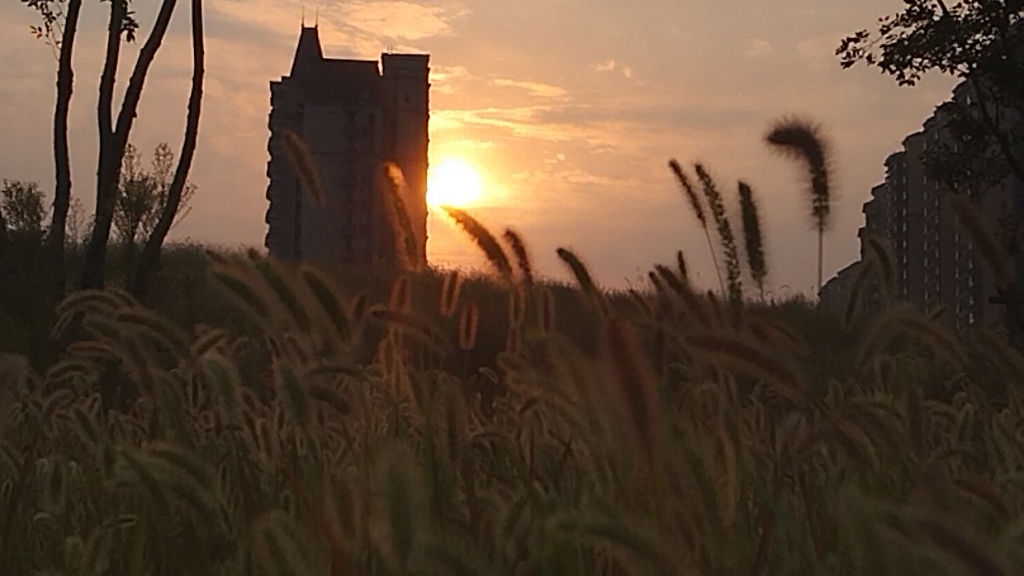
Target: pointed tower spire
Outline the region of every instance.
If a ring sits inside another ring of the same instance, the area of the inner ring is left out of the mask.
[[[316,66],[323,60],[323,53],[317,29],[303,26],[293,61],[292,70],[291,75],[301,75],[304,71]]]
[[[316,8],[315,17],[315,22],[314,27],[318,29],[319,21],[319,7],[317,4]]]
[[[301,24],[302,28],[305,28],[305,5],[302,5],[301,10]]]

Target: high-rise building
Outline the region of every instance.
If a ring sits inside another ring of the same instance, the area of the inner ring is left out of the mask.
[[[317,27],[302,27],[290,74],[270,83],[271,99],[267,200],[269,204],[265,219],[268,226],[265,244],[271,255],[282,259],[365,266],[393,265],[395,257],[394,236],[387,213],[388,187],[394,185],[384,170],[389,161],[400,167],[406,186],[402,199],[410,218],[421,262],[426,262],[426,189],[429,109],[429,55],[384,53],[381,72],[376,61],[324,58]],[[283,135],[290,130],[303,139],[319,172],[327,196],[324,208],[315,203],[290,162]]]
[[[954,192],[929,175],[925,160],[929,149],[942,145],[956,153],[961,148],[949,127],[950,115],[941,107],[923,123],[922,130],[905,137],[901,150],[890,155],[885,162],[885,181],[871,189],[871,200],[864,204],[865,225],[860,230],[862,259],[868,255],[864,241],[870,234],[886,238],[892,251],[895,297],[928,312],[945,305],[946,311],[940,318],[950,327],[962,331],[978,326],[991,327],[1003,324],[1007,319],[1005,304],[991,301],[996,294],[995,282],[970,237],[952,209],[951,199]],[[1010,175],[990,182],[983,177],[969,177],[957,192],[970,196],[987,228],[998,235],[1005,234],[1004,220],[1023,217],[1024,181]],[[1014,138],[1017,149],[1024,150],[1024,135],[1019,133],[1021,122],[1020,111],[1010,109],[1001,115],[1001,128]],[[969,82],[963,82],[954,89],[953,101],[969,109],[978,107]],[[836,288],[849,282],[851,265],[837,274],[828,298],[835,299],[840,291]],[[1018,278],[1024,278],[1024,254],[1022,250],[1012,266]],[[876,293],[869,288],[869,308],[875,303]]]
[[[822,285],[819,294],[819,301],[822,308],[827,311],[834,314],[842,314],[855,280],[862,265],[862,261],[855,261],[842,269]]]
[[[862,205],[862,209],[865,219],[865,223],[858,231],[858,237],[860,241],[860,260],[864,261],[868,256],[867,242],[869,237],[884,239],[888,236],[889,228],[889,213],[887,187],[885,184],[879,184],[871,190],[871,199]],[[864,303],[865,308],[870,314],[879,311],[884,305],[881,282],[876,279],[871,279],[865,288]]]

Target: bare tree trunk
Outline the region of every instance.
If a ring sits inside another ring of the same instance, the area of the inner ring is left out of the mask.
[[[103,284],[106,261],[106,243],[112,216],[115,189],[110,184],[109,166],[111,161],[113,138],[112,117],[113,97],[116,80],[116,74],[120,53],[121,31],[126,9],[126,0],[111,0],[106,53],[99,86],[98,109],[99,153],[97,165],[96,211],[92,233],[88,243],[80,281],[81,288],[100,288]]]
[[[202,0],[191,0],[193,56],[193,74],[184,139],[176,170],[167,195],[167,199],[158,222],[146,242],[139,260],[138,266],[132,279],[131,290],[136,296],[143,296],[153,275],[158,270],[161,247],[177,215],[196,147],[201,110],[205,66],[205,56]]]
[[[52,278],[53,297],[55,301],[63,297],[66,282],[64,263],[66,226],[71,196],[70,156],[68,138],[68,123],[70,103],[73,90],[73,77],[72,58],[82,0],[69,0],[61,41],[57,78],[57,97],[54,119],[54,134],[55,192],[52,216],[48,236],[50,262],[48,268]]]
[[[112,98],[121,36],[119,28],[124,17],[126,0],[112,0],[111,17],[111,26],[108,32],[108,48],[100,89],[99,110],[100,150],[96,196],[96,214],[81,274],[81,284],[83,288],[102,288],[105,280],[106,255],[116,198],[121,165],[148,72],[165,36],[177,0],[163,0],[153,28],[139,54],[125,93],[115,129],[112,122]]]

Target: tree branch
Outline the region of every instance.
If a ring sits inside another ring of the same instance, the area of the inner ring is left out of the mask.
[[[184,139],[174,176],[167,194],[167,199],[159,220],[146,242],[131,284],[131,291],[139,297],[146,291],[150,280],[158,267],[161,248],[173,224],[181,202],[196,147],[201,110],[205,64],[204,30],[202,8],[202,0],[191,0],[193,57],[193,74]]]
[[[117,143],[123,156],[123,150],[127,143],[128,137],[136,115],[146,77],[164,38],[176,5],[176,0],[163,0],[152,30],[140,52],[128,84],[117,121],[115,132],[118,138]]]
[[[101,89],[101,113],[106,115],[101,120],[101,138],[101,148],[95,223],[82,273],[82,286],[88,288],[98,288],[103,285],[107,245],[109,238],[116,195],[116,186],[124,153],[135,117],[146,77],[157,52],[164,38],[177,0],[163,0],[154,25],[137,58],[118,117],[116,129],[112,126],[111,116],[112,76],[110,84],[110,95],[105,99]],[[120,7],[120,17],[117,22],[123,21],[125,0],[111,0],[113,4]],[[120,25],[114,39],[119,42],[120,36]],[[110,64],[110,46],[108,43],[108,60],[105,66]],[[110,31],[114,30],[113,7]],[[113,61],[116,68],[116,53]]]

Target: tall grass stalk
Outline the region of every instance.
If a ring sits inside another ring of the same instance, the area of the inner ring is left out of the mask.
[[[808,183],[807,194],[809,200],[810,214],[818,235],[818,280],[817,287],[820,294],[823,281],[823,263],[824,235],[831,223],[831,178],[830,171],[831,153],[819,126],[808,120],[799,118],[783,118],[775,123],[765,137],[766,142],[784,156],[802,161],[805,165]]]

